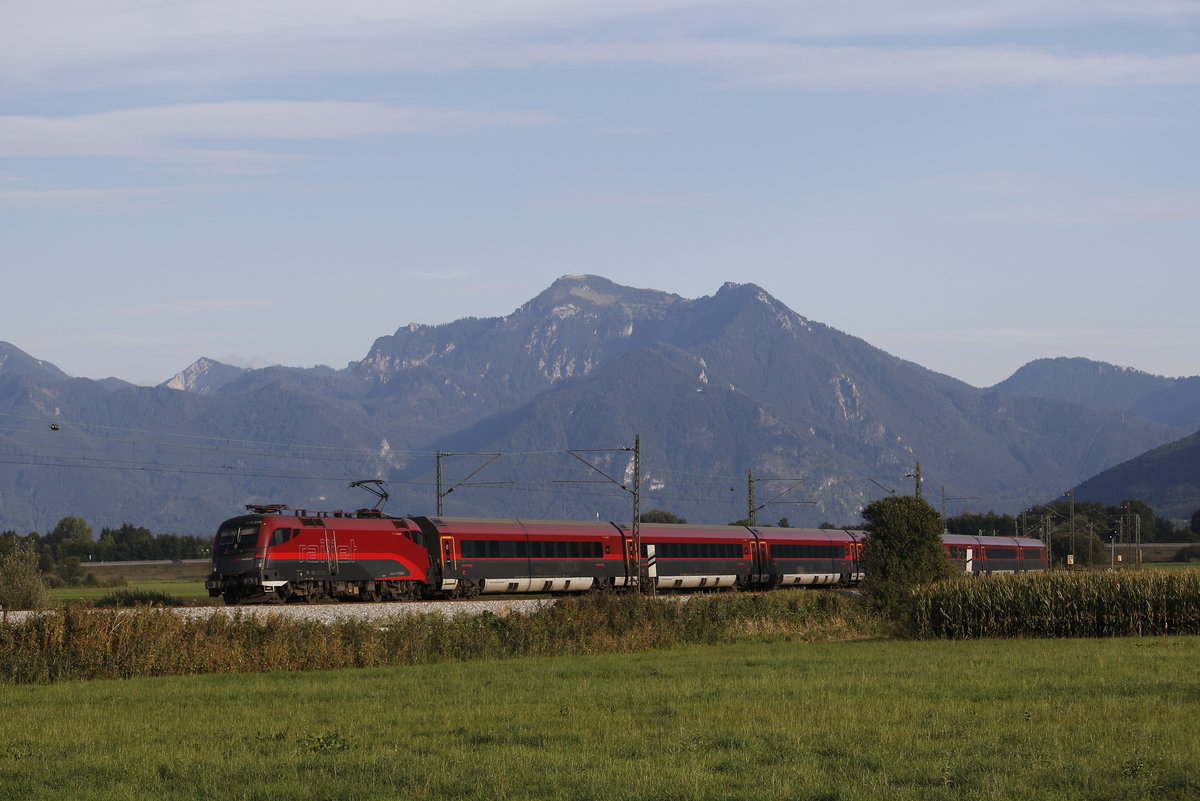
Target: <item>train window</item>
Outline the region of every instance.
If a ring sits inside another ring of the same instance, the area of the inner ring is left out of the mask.
[[[1044,550],[1035,548],[1027,548],[1022,550],[1022,558],[1026,560],[1036,560],[1040,561],[1044,559]]]
[[[659,558],[697,559],[734,559],[743,557],[743,546],[736,543],[705,543],[689,542],[687,543],[662,543],[654,545],[656,554]],[[648,546],[643,545],[643,556],[648,555]]]
[[[598,541],[572,541],[531,541],[527,543],[518,541],[509,543],[516,548],[514,555],[523,559],[527,555],[533,558],[559,559],[599,558],[605,553],[611,553],[611,548]],[[645,546],[643,546],[643,556],[645,552]]]
[[[260,526],[258,521],[237,526],[222,527],[218,532],[217,541],[217,554],[227,554],[254,550],[257,544],[257,539]]]
[[[841,546],[821,545],[778,544],[770,546],[770,553],[774,558],[791,559],[824,559],[839,558],[843,556],[844,552]]]
[[[284,528],[273,530],[270,541],[270,545],[275,546],[280,545],[288,541],[293,536],[294,532],[292,529]]]
[[[1017,559],[1017,549],[1013,548],[1006,548],[988,547],[985,551],[987,559],[1002,559],[1013,560]]]

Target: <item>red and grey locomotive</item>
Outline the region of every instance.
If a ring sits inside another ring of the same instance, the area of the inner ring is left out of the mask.
[[[636,552],[631,525],[613,522],[569,522],[428,517],[398,518],[368,508],[354,513],[321,513],[276,506],[251,506],[248,513],[222,523],[213,539],[212,571],[206,584],[211,596],[222,596],[229,605],[244,601],[365,600],[406,600],[427,597],[469,598],[488,593],[558,593],[629,587],[641,576],[660,589],[764,589],[782,586],[853,586],[862,580],[861,560],[865,536],[864,531],[733,526],[640,524],[641,554]],[[969,573],[1016,572],[1047,569],[1045,545],[1035,539],[947,536],[947,555]]]

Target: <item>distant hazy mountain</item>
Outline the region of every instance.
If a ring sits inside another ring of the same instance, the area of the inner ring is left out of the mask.
[[[6,375],[10,376],[22,375],[48,381],[64,380],[69,377],[53,364],[33,358],[8,342],[0,341],[0,376]]]
[[[1092,407],[1130,411],[1150,419],[1191,430],[1200,427],[1200,377],[1170,378],[1153,375],[1133,369],[1080,358],[1038,359],[1025,365],[1004,381],[993,387],[993,391],[1072,402]]]
[[[1109,505],[1115,505],[1126,499],[1143,500],[1164,517],[1176,519],[1187,519],[1200,508],[1200,431],[1189,436],[1159,447],[1126,462],[1119,464],[1080,484],[1076,491],[1077,498],[1099,501]]]
[[[490,457],[444,456],[447,512],[496,516],[625,518],[631,498],[615,484],[631,481],[633,435],[642,435],[643,508],[662,507],[695,521],[725,522],[745,516],[747,470],[758,478],[762,520],[787,516],[793,523],[854,522],[862,504],[882,494],[879,485],[910,492],[908,473],[921,462],[927,497],[969,498],[972,509],[1007,511],[1058,493],[1094,474],[1187,434],[1190,429],[1146,419],[1128,408],[1082,405],[1076,397],[1049,397],[1030,372],[994,390],[981,390],[885,353],[864,341],[805,318],[752,284],[726,284],[712,296],[695,299],[618,285],[596,276],[567,276],[507,316],[401,328],[376,340],[364,358],[344,369],[276,367],[247,371],[202,358],[160,388],[107,386],[49,371],[0,369],[0,414],[21,422],[0,433],[0,528],[47,528],[65,514],[81,514],[97,527],[131,522],[157,530],[202,534],[249,502],[284,502],[303,508],[352,508],[372,500],[346,491],[353,478],[386,478],[394,513],[430,513],[435,508],[434,452],[506,454],[467,480]],[[1143,403],[1174,386],[1154,385],[1125,403]]]

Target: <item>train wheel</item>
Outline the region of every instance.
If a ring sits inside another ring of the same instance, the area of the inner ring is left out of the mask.
[[[462,579],[458,582],[456,595],[460,598],[465,599],[469,599],[477,597],[480,593],[480,589],[479,585],[469,579]]]
[[[226,592],[223,597],[225,605],[237,605],[239,602],[239,596],[237,594],[230,592]]]

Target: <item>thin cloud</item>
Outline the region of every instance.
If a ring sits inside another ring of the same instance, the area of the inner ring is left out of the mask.
[[[1024,199],[1019,204],[954,216],[954,220],[976,223],[1045,226],[1080,225],[1084,226],[1200,222],[1200,192],[1193,191],[1144,191],[1117,193],[1095,194],[1063,198]]]
[[[121,211],[141,206],[148,202],[159,202],[166,198],[227,191],[232,187],[219,187],[211,185],[193,185],[189,186],[112,188],[82,188],[27,190],[0,190],[0,207],[28,209],[71,209],[83,211]]]
[[[611,47],[612,60],[645,61],[703,69],[734,81],[784,88],[814,90],[879,90],[883,89],[948,90],[1032,86],[1124,86],[1200,84],[1200,54],[1156,56],[1065,54],[1043,49],[1004,47],[873,48],[863,47],[818,47],[755,41],[712,41],[684,40],[647,46]]]
[[[537,125],[548,121],[548,115],[535,112],[488,112],[352,102],[233,101],[138,108],[65,117],[0,116],[0,157],[100,156],[207,164],[262,165],[287,160],[291,155],[214,147],[181,146],[181,142],[253,139],[302,141],[394,136],[417,133],[452,133],[481,128]]]
[[[335,3],[135,0],[95,3],[82,0],[45,0],[12,5],[0,30],[0,73],[10,87],[62,81],[74,90],[82,83],[201,85],[248,78],[361,72],[532,69],[542,66],[609,63],[662,64],[716,70],[731,78],[790,88],[965,88],[1000,85],[1141,85],[1197,82],[1196,55],[1064,54],[1041,48],[995,47],[920,47],[950,35],[996,33],[1005,41],[1019,41],[1022,33],[1136,22],[1162,26],[1186,24],[1200,18],[1200,5],[1186,0],[1147,0],[1134,4],[1117,0],[975,0],[915,0],[901,4],[879,0],[811,0],[801,3],[763,0],[736,5],[694,0],[616,0],[602,4],[584,0],[429,0],[390,4],[364,0]],[[877,36],[905,36],[913,43],[906,47],[829,46]]]
[[[184,315],[207,315],[230,311],[238,311],[250,308],[268,308],[276,304],[266,299],[221,298],[219,299],[202,299],[121,306],[112,308],[112,313],[124,316],[157,317],[176,317]]]
[[[572,197],[557,198],[550,201],[550,205],[557,207],[572,208],[581,208],[606,206],[655,207],[693,206],[699,204],[713,202],[714,197],[703,193],[669,192],[623,192]]]

